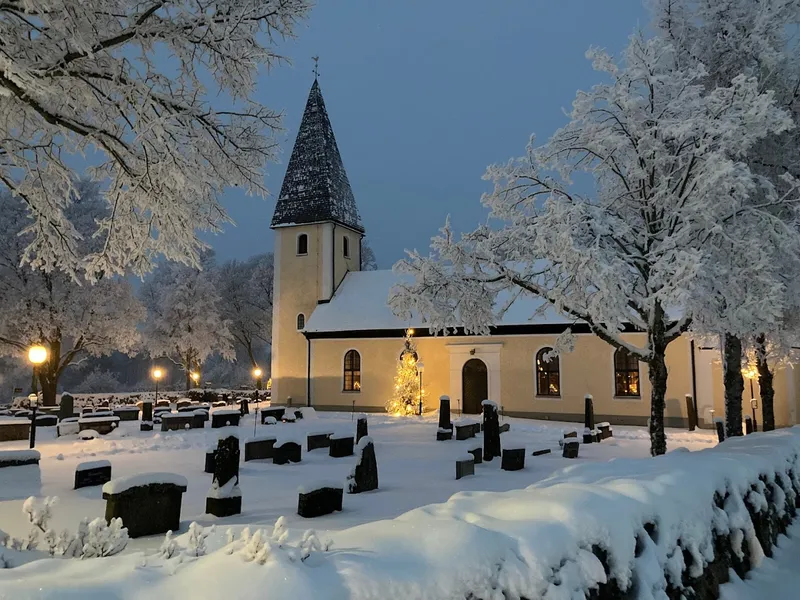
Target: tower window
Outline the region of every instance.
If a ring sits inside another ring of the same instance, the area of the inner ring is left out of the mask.
[[[301,313],[297,315],[297,330],[301,330],[304,329],[305,325],[305,317],[303,313]]]
[[[349,239],[347,235],[343,236],[343,254],[345,258],[350,258]]]
[[[361,367],[360,354],[355,350],[348,350],[344,358],[343,387],[343,391],[352,392],[358,392],[361,388],[360,382],[361,376]]]
[[[559,358],[557,355],[548,357],[547,355],[554,350],[551,348],[547,347],[539,350],[536,355],[536,374],[537,396],[545,396],[558,397],[560,394],[560,387]]]
[[[625,348],[620,348],[615,351],[614,358],[615,395],[619,397],[640,397],[639,380],[639,362],[637,357],[632,354]]]
[[[296,255],[308,255],[308,238],[307,234],[300,234],[297,238],[297,250]]]

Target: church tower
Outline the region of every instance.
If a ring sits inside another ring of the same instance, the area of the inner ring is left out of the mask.
[[[271,223],[275,235],[271,374],[273,401],[283,404],[291,397],[293,405],[305,405],[308,401],[308,342],[302,332],[315,307],[330,300],[347,272],[361,270],[361,245],[364,229],[336,142],[319,85],[316,78],[310,91]]]

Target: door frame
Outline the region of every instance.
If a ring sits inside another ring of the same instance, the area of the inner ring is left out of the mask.
[[[462,370],[465,363],[472,358],[477,358],[483,361],[487,369],[489,399],[502,406],[501,390],[500,361],[502,342],[460,342],[446,345],[450,358],[450,384],[449,393],[451,401],[451,410],[458,410],[459,400],[463,403]]]
[[[462,393],[464,393],[464,385],[466,374],[465,370],[468,363],[476,361],[483,366],[483,371],[480,372],[485,376],[486,382],[486,396],[489,396],[488,377],[488,373],[489,371],[488,366],[482,359],[475,356],[470,356],[470,358],[463,364],[461,377],[462,383]],[[478,410],[473,413],[463,413],[466,414],[472,414],[476,415],[480,414],[482,410],[480,402],[488,398],[478,398],[477,405]],[[462,411],[465,405],[465,398],[461,397]]]

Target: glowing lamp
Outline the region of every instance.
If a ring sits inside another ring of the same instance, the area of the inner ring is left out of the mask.
[[[44,346],[36,345],[31,347],[28,351],[28,358],[31,363],[36,366],[43,364],[47,360],[48,354],[47,350]]]

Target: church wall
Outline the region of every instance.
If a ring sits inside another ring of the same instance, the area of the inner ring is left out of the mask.
[[[335,286],[339,285],[345,276],[347,272],[360,270],[360,245],[359,240],[361,235],[350,229],[339,225],[334,225],[334,241],[335,245],[334,278]],[[349,258],[344,258],[343,247],[343,236],[347,236],[349,240]]]

